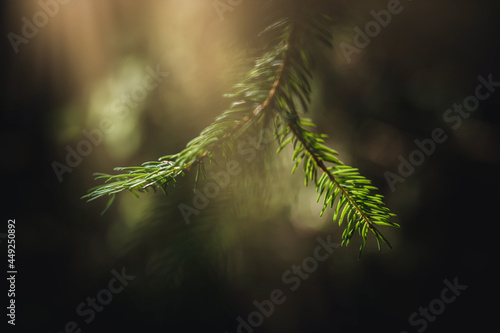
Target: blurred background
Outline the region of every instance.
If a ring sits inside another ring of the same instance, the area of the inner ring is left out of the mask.
[[[223,97],[251,66],[261,42],[255,36],[265,27],[266,7],[264,1],[244,0],[236,6],[221,0],[230,10],[218,12],[212,0],[182,0],[25,1],[2,1],[2,74],[1,169],[3,177],[2,223],[16,218],[17,312],[15,331],[62,332],[68,321],[75,321],[83,332],[134,331],[213,332],[237,332],[237,316],[245,318],[256,309],[252,301],[269,299],[271,290],[283,289],[287,300],[254,332],[416,332],[407,320],[411,314],[441,295],[444,279],[457,280],[469,288],[425,329],[429,332],[490,328],[494,308],[486,305],[494,290],[491,257],[498,191],[500,91],[493,94],[456,130],[442,120],[446,110],[475,92],[480,75],[500,81],[498,62],[500,51],[498,5],[491,1],[403,1],[403,10],[348,63],[340,48],[342,42],[353,44],[354,29],[374,20],[369,11],[386,9],[388,1],[325,1],[325,12],[333,16],[334,49],[318,47],[310,117],[316,122],[318,131],[329,135],[328,145],[339,151],[341,160],[356,167],[379,188],[402,228],[382,230],[394,248],[378,251],[372,238],[361,260],[357,260],[359,241],[338,249],[292,293],[282,279],[283,273],[313,254],[319,236],[340,242],[342,229],[332,222],[331,211],[320,217],[314,188],[303,186],[303,173],[290,174],[292,165],[290,149],[275,155],[276,146],[273,142],[250,164],[239,156],[243,171],[186,226],[177,206],[182,203],[192,206],[194,176],[188,175],[166,196],[149,193],[138,198],[123,192],[104,216],[105,199],[87,203],[79,198],[99,182],[93,180],[93,172],[111,172],[113,167],[134,165],[179,151],[229,105]],[[414,141],[429,138],[434,128],[442,128],[449,138],[393,192],[384,177],[386,171],[397,173],[400,155],[406,158],[416,147]],[[123,270],[136,278],[87,324],[76,312],[77,306],[108,286],[112,269]],[[145,77],[153,77],[156,83],[143,90]],[[86,154],[80,158],[67,156],[79,150]],[[95,141],[90,146],[80,143],[90,137]],[[293,1],[282,1],[284,6],[293,6]],[[5,241],[0,246],[7,253]]]

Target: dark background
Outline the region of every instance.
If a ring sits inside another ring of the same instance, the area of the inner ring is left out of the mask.
[[[16,54],[5,36],[2,44],[1,109],[2,233],[6,233],[6,220],[16,218],[17,313],[14,331],[61,332],[68,321],[76,321],[83,332],[129,331],[236,332],[236,318],[255,311],[252,301],[268,299],[272,289],[284,289],[287,299],[255,332],[417,332],[407,321],[411,314],[441,295],[445,279],[469,286],[425,331],[488,330],[496,321],[494,270],[498,191],[500,91],[493,94],[455,131],[441,119],[446,110],[474,93],[480,75],[500,81],[498,62],[500,51],[498,5],[491,1],[404,1],[404,10],[348,64],[340,53],[340,42],[352,43],[355,26],[363,27],[371,18],[369,11],[385,9],[388,1],[332,1],[327,10],[333,17],[334,50],[318,47],[311,118],[318,124],[318,130],[329,135],[328,145],[339,151],[342,160],[357,167],[379,187],[401,228],[383,231],[394,247],[378,252],[372,239],[360,262],[357,258],[358,239],[347,248],[339,248],[293,293],[281,280],[282,273],[313,253],[318,235],[340,241],[341,229],[331,221],[331,214],[319,220],[314,191],[303,187],[302,173],[291,176],[291,151],[270,156],[244,167],[242,175],[188,226],[183,222],[176,205],[192,202],[192,176],[185,177],[168,197],[145,195],[138,200],[126,193],[120,196],[107,214],[100,216],[106,200],[87,203],[79,198],[94,184],[92,172],[110,172],[114,166],[134,165],[179,151],[228,105],[222,97],[250,66],[257,32],[264,26],[266,10],[261,1],[244,1],[220,20],[210,1],[74,1],[67,4]],[[84,138],[80,131],[97,127],[104,108],[150,67],[158,65],[170,74],[108,138],[59,182],[52,169],[52,161],[64,162],[67,145],[74,147]],[[406,158],[416,147],[413,140],[427,138],[437,126],[444,129],[449,138],[392,193],[384,177],[385,171],[397,172],[400,154]],[[88,325],[74,311],[79,304],[106,287],[113,269],[123,269],[136,278]],[[40,8],[36,1],[3,1],[2,6],[2,33],[20,33],[23,15],[29,18]],[[0,247],[6,255],[6,241],[2,240]]]

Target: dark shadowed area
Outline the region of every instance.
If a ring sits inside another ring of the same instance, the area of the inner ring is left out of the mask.
[[[2,271],[7,271],[7,220],[16,220],[16,326],[7,325],[14,332],[329,332],[414,332],[483,331],[492,326],[495,309],[486,302],[493,299],[492,259],[498,197],[500,156],[500,32],[499,5],[492,1],[378,1],[323,1],[324,12],[332,16],[333,49],[317,44],[310,118],[317,124],[316,131],[328,134],[327,145],[339,151],[341,160],[357,168],[378,187],[402,228],[381,228],[394,249],[384,246],[379,253],[375,240],[370,238],[362,258],[358,260],[359,238],[346,247],[327,245],[341,242],[342,229],[332,221],[333,211],[319,217],[321,209],[314,186],[305,187],[302,169],[292,175],[292,149],[275,154],[278,145],[270,139],[260,151],[250,149],[233,157],[240,167],[203,209],[185,219],[178,205],[195,206],[194,174],[187,174],[166,195],[147,193],[138,199],[129,193],[120,193],[105,215],[100,215],[107,202],[103,199],[88,203],[80,198],[97,184],[93,172],[112,172],[113,167],[135,165],[180,151],[229,105],[223,95],[245,76],[265,41],[256,37],[266,26],[267,1],[244,0],[86,1],[74,0],[2,1],[2,48],[1,135],[3,188],[1,241]],[[0,299],[2,324],[7,324],[8,284],[4,281]],[[206,167],[216,174],[229,167],[222,163]],[[281,1],[284,6],[294,6],[295,1]],[[200,189],[210,179],[200,179]],[[323,261],[314,259],[319,252]]]

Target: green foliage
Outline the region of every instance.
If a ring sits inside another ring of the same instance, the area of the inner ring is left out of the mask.
[[[357,230],[361,236],[360,255],[365,245],[370,230],[375,235],[380,249],[380,242],[388,242],[376,227],[381,226],[399,226],[388,219],[394,216],[384,204],[381,195],[372,193],[378,190],[354,168],[344,165],[337,157],[339,153],[323,144],[326,135],[315,133],[307,128],[315,127],[311,120],[303,117],[310,101],[312,72],[311,68],[310,41],[316,39],[331,47],[331,37],[328,28],[331,20],[324,15],[304,9],[277,19],[261,33],[270,39],[271,43],[256,61],[254,67],[236,87],[233,93],[225,96],[232,100],[231,106],[219,116],[179,153],[162,157],[158,161],[146,162],[140,166],[115,168],[122,173],[116,175],[98,174],[96,178],[104,180],[104,184],[91,189],[85,197],[89,201],[105,196],[110,196],[109,206],[117,193],[127,190],[134,194],[159,189],[165,192],[169,183],[175,183],[176,178],[195,168],[202,173],[204,164],[211,162],[217,156],[230,156],[234,151],[235,143],[241,134],[274,118],[275,136],[279,144],[278,152],[291,143],[293,147],[294,172],[301,164],[305,174],[305,184],[314,183],[318,193],[318,201],[323,197],[323,214],[328,207],[334,210],[333,219],[346,226],[342,236],[342,244],[348,245]]]

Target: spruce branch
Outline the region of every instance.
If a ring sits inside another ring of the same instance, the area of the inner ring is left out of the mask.
[[[278,112],[277,127],[282,128],[277,137],[281,143],[279,151],[289,144],[293,144],[294,151],[293,158],[295,162],[292,172],[302,163],[305,176],[305,185],[313,181],[319,194],[318,201],[324,195],[322,215],[328,207],[335,208],[333,218],[340,226],[345,219],[347,225],[342,235],[342,245],[348,245],[355,232],[359,231],[362,238],[359,254],[360,256],[365,246],[369,230],[376,235],[379,251],[381,242],[389,243],[375,226],[386,226],[399,227],[396,223],[390,222],[389,218],[395,216],[383,203],[383,196],[371,193],[378,190],[371,182],[359,174],[358,169],[347,166],[337,158],[338,152],[327,147],[323,142],[327,135],[313,133],[306,127],[315,127],[311,120],[303,118],[302,114],[307,111],[307,102],[311,93],[309,81],[311,77],[311,61],[308,49],[305,45],[311,32],[328,45],[331,36],[327,28],[329,21],[327,17],[320,15],[306,21],[313,23],[304,29],[298,29],[299,33],[291,33],[288,53],[284,63],[289,62],[291,66],[285,66],[281,73],[284,83],[279,87],[280,91],[275,101],[275,108]],[[319,170],[322,174],[318,180]]]
[[[342,235],[342,244],[347,246],[357,230],[361,236],[360,256],[365,246],[369,230],[375,235],[379,249],[381,242],[389,243],[376,227],[383,226],[399,227],[396,223],[388,221],[394,216],[384,204],[382,195],[372,193],[378,190],[354,168],[345,165],[337,158],[338,152],[324,145],[325,135],[312,132],[308,129],[315,126],[311,120],[303,117],[310,102],[312,71],[311,40],[316,39],[331,47],[331,36],[328,27],[331,22],[328,16],[303,8],[276,20],[261,33],[271,35],[272,42],[261,57],[256,60],[254,67],[242,81],[235,86],[235,93],[225,95],[233,100],[231,106],[218,117],[179,153],[162,157],[158,161],[146,162],[142,166],[114,168],[122,173],[117,175],[97,174],[95,179],[103,179],[105,183],[92,189],[83,197],[90,201],[105,196],[110,196],[107,209],[117,193],[126,190],[133,193],[159,189],[165,192],[169,183],[175,183],[176,178],[196,167],[199,173],[205,163],[212,161],[218,153],[227,156],[234,151],[235,141],[241,134],[273,117],[275,136],[279,144],[278,153],[291,143],[294,150],[292,158],[295,162],[292,173],[302,164],[305,175],[305,186],[313,182],[319,195],[318,202],[323,197],[322,215],[328,207],[334,209],[333,220],[342,225],[344,220],[346,225]]]
[[[189,142],[184,150],[179,153],[162,157],[157,161],[144,162],[141,166],[127,167],[116,167],[114,171],[123,171],[124,173],[114,175],[99,173],[95,173],[96,179],[103,179],[105,184],[90,189],[88,194],[82,197],[91,201],[104,196],[111,196],[106,209],[110,206],[116,194],[127,189],[134,195],[138,192],[147,192],[150,188],[155,191],[159,188],[165,192],[167,186],[178,177],[183,175],[195,167],[200,171],[206,159],[212,160],[216,153],[221,153],[226,156],[229,151],[234,152],[234,140],[253,125],[262,122],[275,97],[281,82],[281,73],[284,68],[284,63],[281,59],[282,54],[286,51],[287,43],[281,35],[274,38],[276,42],[263,56],[256,60],[253,70],[248,73],[246,78],[239,83],[235,85],[235,92],[224,96],[234,100],[229,109],[225,111],[209,126],[202,131],[199,136]],[[284,19],[267,28],[262,34],[275,30],[289,22]],[[271,85],[268,83],[274,79]]]

